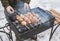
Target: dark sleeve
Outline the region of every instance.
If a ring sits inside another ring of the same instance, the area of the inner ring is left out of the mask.
[[[1,2],[4,8],[7,8],[5,7],[9,6],[9,4],[8,0],[1,0]]]
[[[25,0],[23,1],[29,4],[31,0]]]

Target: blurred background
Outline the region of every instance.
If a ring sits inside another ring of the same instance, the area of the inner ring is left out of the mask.
[[[34,8],[39,7],[45,10],[55,9],[56,11],[60,12],[60,0],[31,0],[30,5],[29,3],[30,7],[30,8]],[[37,41],[48,41],[49,40],[50,32],[51,29],[49,29],[45,31],[39,34],[38,33],[38,37]],[[0,27],[3,27],[7,22],[7,21],[4,14],[4,9],[1,3],[1,0],[0,3]],[[51,41],[60,41],[60,27],[59,27],[54,34]],[[1,33],[0,34],[1,38],[2,36],[3,41],[9,41],[6,35],[7,34]],[[15,41],[15,39],[16,39],[14,35],[15,35],[13,32],[13,40]],[[8,32],[8,30],[6,28],[5,30]],[[0,30],[2,30],[1,28]],[[26,41],[28,41],[27,39]],[[0,39],[0,41],[1,41],[1,40]]]

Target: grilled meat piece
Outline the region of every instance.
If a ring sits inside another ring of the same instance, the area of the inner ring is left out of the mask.
[[[22,20],[23,22],[23,18],[18,15],[17,14],[16,19],[21,22]]]
[[[35,16],[37,19],[37,21],[40,21],[41,19],[39,15],[33,12],[32,11],[34,17]]]
[[[24,21],[28,22],[26,23],[31,23],[31,22],[28,17],[24,16],[26,15],[21,15],[22,18],[23,16]]]
[[[26,21],[22,21],[21,24],[25,26],[27,25],[27,22]]]
[[[28,12],[28,14],[26,15],[30,20],[33,24],[35,21],[34,17],[33,19],[34,15],[33,17],[32,13]]]

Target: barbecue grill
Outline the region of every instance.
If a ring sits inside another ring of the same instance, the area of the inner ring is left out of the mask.
[[[11,26],[10,27],[11,27],[11,29],[15,32],[16,37],[18,37],[19,39],[28,39],[28,38],[31,38],[32,36],[38,34],[50,28],[52,28],[54,24],[54,21],[55,21],[55,17],[51,15],[51,13],[48,11],[47,10],[44,10],[38,7],[37,8],[30,9],[29,11],[26,12],[34,12],[39,15],[41,19],[41,22],[39,22],[39,24],[35,26],[32,27],[32,26],[29,26],[30,29],[27,29],[25,28],[26,27],[19,24],[17,21],[13,21],[14,22],[10,21],[9,23],[11,23]],[[19,12],[18,9],[17,12],[15,12],[15,14],[18,13],[19,16],[19,13],[22,13],[22,11]],[[21,28],[24,29],[24,31],[23,32],[19,32]],[[25,13],[25,11],[23,11]],[[11,20],[11,19],[10,19]],[[26,29],[26,30],[25,30]]]

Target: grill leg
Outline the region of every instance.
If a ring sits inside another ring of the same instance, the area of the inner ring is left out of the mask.
[[[29,40],[27,41],[33,41],[31,40],[37,41],[37,35],[35,35]],[[16,41],[25,41],[21,39],[20,39],[17,37]]]
[[[16,41],[23,41],[25,40],[19,39],[17,37]]]
[[[37,41],[37,35],[35,35],[30,39]]]

